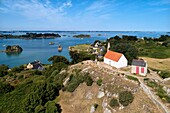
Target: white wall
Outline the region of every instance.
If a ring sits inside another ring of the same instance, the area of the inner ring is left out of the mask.
[[[124,55],[122,55],[118,62],[116,62],[107,58],[104,57],[104,63],[105,63],[114,67],[119,68],[126,67],[128,62]]]
[[[138,66],[139,67],[139,75],[146,76],[147,72],[147,65],[146,63],[146,67],[142,67]],[[137,66],[133,66],[132,64],[131,69],[131,73],[136,73],[136,68]],[[141,73],[141,68],[144,68],[144,73]]]

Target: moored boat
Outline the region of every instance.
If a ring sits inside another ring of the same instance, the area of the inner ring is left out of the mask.
[[[60,44],[58,47],[58,51],[61,52],[62,50],[62,46]]]

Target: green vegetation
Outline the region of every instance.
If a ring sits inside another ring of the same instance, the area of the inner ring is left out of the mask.
[[[123,34],[122,38],[121,38],[117,36],[111,38],[106,41],[109,42],[110,42],[111,48],[110,46],[110,50],[122,53],[123,54],[124,54],[127,59],[129,64],[131,64],[132,60],[137,58],[138,56],[138,50],[136,46],[134,46],[135,42],[137,38],[133,36],[124,36]]]
[[[69,62],[65,57],[61,56],[53,56],[49,58],[48,61],[52,61],[53,65],[54,64],[61,62],[67,64],[69,64]]]
[[[94,104],[95,112],[98,107],[98,104],[94,103],[96,104]]]
[[[123,53],[130,63],[133,58],[137,58],[138,56],[142,56],[156,58],[170,58],[170,40],[170,36],[166,35],[162,35],[158,38],[150,38],[144,37],[144,39],[139,39],[135,36],[129,36],[123,35],[121,39],[119,36],[112,37],[106,41],[111,43],[111,47],[110,49],[117,52]]]
[[[80,35],[75,35],[72,37],[79,38],[90,38],[92,36],[84,34],[78,34]]]
[[[119,104],[117,100],[118,99],[113,98],[112,100],[111,98],[110,105],[111,107],[115,107],[119,106]]]
[[[98,79],[100,80],[97,80],[97,85],[100,86],[102,85],[102,79]]]
[[[145,81],[149,87],[152,87],[156,92],[156,93],[162,100],[167,102],[170,103],[170,96],[168,96],[167,92],[162,88],[164,87],[160,85],[156,83],[156,82],[149,79],[145,80]]]
[[[19,113],[23,112],[26,113],[34,113],[32,112],[39,113],[60,113],[61,109],[60,105],[55,102],[54,103],[55,98],[59,95],[59,90],[61,90],[63,86],[64,79],[69,75],[67,72],[60,73],[61,70],[67,69],[68,65],[68,64],[67,60],[61,60],[66,58],[60,57],[61,59],[60,58],[61,61],[59,62],[54,59],[55,63],[51,66],[47,66],[45,70],[41,71],[35,70],[25,70],[25,66],[15,67],[10,70],[8,70],[8,66],[2,65],[0,66],[0,70],[2,73],[0,79],[0,111],[6,113],[6,112]],[[91,82],[89,78],[87,78],[87,83],[89,86]]]
[[[8,45],[6,48],[5,52],[16,52],[20,53],[24,50],[18,45],[15,45],[11,46]]]
[[[133,102],[134,98],[133,94],[131,92],[127,91],[124,91],[120,93],[119,96],[119,101],[123,106],[127,106],[131,103]]]
[[[14,88],[14,87],[9,84],[10,83],[4,82],[0,82],[0,94],[2,94],[10,92],[15,89]]]
[[[137,78],[132,76],[127,75],[126,78],[130,80],[133,80],[139,82]]]
[[[82,52],[74,51],[70,51],[69,53],[72,59],[71,64],[73,64],[86,60],[94,60],[95,59],[95,55],[91,54],[92,53]]]
[[[0,77],[2,77],[8,74],[8,68],[9,70],[8,66],[7,66],[3,64],[1,65],[0,66]]]
[[[159,75],[163,78],[163,79],[168,78],[170,77],[170,72],[168,71],[160,71]]]
[[[85,82],[87,86],[91,86],[93,82],[92,78],[90,77],[88,73],[86,73],[84,74],[79,72],[79,73],[76,72],[75,74],[70,76],[69,82],[68,82],[65,90],[69,92],[73,92],[81,83]]]
[[[30,39],[43,38],[49,38],[62,37],[58,34],[50,33],[43,33],[45,34],[39,33],[40,34],[34,33],[27,33],[24,35],[14,35],[10,34],[4,35],[0,35],[0,38],[17,38]]]

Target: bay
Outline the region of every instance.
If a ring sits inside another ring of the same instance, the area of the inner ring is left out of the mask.
[[[48,62],[48,58],[49,58],[54,55],[60,55],[64,56],[68,59],[71,60],[70,55],[69,57],[69,52],[68,48],[69,46],[73,46],[79,44],[85,44],[83,43],[91,44],[96,40],[101,40],[103,41],[110,37],[117,35],[121,36],[122,35],[128,35],[137,36],[140,38],[145,37],[143,36],[157,38],[161,35],[168,35],[168,33],[166,32],[144,32],[118,31],[97,31],[99,32],[91,31],[26,31],[8,32],[0,31],[0,34],[12,34],[17,35],[24,34],[28,32],[43,33],[58,33],[62,36],[61,38],[47,39],[33,39],[29,40],[23,39],[0,39],[0,50],[5,50],[6,46],[9,45],[18,45],[22,47],[23,48],[23,52],[21,54],[15,55],[10,55],[3,52],[0,52],[0,65],[3,64],[7,65],[10,67],[18,66],[23,64],[27,64],[35,60],[39,60],[40,61],[44,64],[50,64],[50,62]],[[73,35],[77,35],[80,34],[87,34],[91,35],[91,38],[74,38]],[[63,48],[62,52],[58,52],[58,50],[57,50],[59,43]],[[50,42],[54,42],[55,44],[53,45],[49,45]],[[101,34],[101,36],[98,36],[98,34]]]

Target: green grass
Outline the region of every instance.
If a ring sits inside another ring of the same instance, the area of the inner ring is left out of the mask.
[[[162,59],[166,58],[170,58],[170,48],[169,47],[165,47],[160,45],[158,45],[154,43],[150,43],[146,44],[142,43],[138,43],[136,44],[139,50],[139,56],[141,56],[142,58],[142,56],[146,57],[157,58]]]

